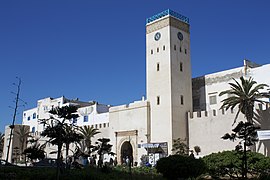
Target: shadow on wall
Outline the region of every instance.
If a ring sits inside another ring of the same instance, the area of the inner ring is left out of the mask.
[[[260,125],[262,131],[263,130],[270,130],[270,109],[267,104],[267,106],[265,110],[264,110],[261,108],[256,110],[255,114],[254,115],[254,121]],[[270,140],[263,140],[258,142],[257,152],[263,153],[264,155],[269,156],[270,156]]]
[[[194,112],[201,111],[205,111],[206,109],[206,104],[205,87],[205,77],[203,76],[201,77],[193,78],[192,81],[192,92],[193,106],[193,110]]]

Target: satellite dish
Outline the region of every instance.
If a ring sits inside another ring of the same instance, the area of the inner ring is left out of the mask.
[[[87,107],[89,108],[84,108],[79,110],[79,114],[82,116],[87,116],[93,112],[93,107]]]

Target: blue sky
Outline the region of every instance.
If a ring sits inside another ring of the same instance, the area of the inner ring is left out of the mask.
[[[1,85],[0,92],[0,131],[4,131],[4,126],[11,123],[13,111],[7,106],[14,106],[15,95],[10,91],[16,91],[16,87],[12,85],[18,75],[22,80],[21,98],[28,103],[25,108],[21,107],[15,123],[22,123],[21,115],[23,110],[35,107],[38,99],[49,97],[59,97],[64,95],[68,98],[78,98],[84,101],[95,100],[101,103],[116,105],[128,103],[141,98],[146,93],[145,84],[145,19],[151,16],[169,8],[190,18],[191,32],[191,49],[192,71],[193,77],[241,66],[244,58],[252,60],[260,64],[269,64],[270,56],[269,50],[270,30],[269,20],[270,16],[270,2],[266,0],[255,1],[251,0],[226,0],[221,1],[211,0],[146,0],[127,1],[123,0],[116,1],[64,0],[31,0],[1,0],[0,5],[0,81]]]

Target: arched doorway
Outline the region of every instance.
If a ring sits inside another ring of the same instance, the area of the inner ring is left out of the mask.
[[[121,149],[121,161],[122,165],[124,163],[126,163],[126,159],[129,158],[131,165],[132,167],[133,165],[133,151],[132,146],[129,141],[126,141],[122,144]]]

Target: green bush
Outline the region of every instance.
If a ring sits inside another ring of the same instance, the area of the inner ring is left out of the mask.
[[[207,173],[214,178],[229,176],[232,178],[236,178],[241,176],[242,164],[242,159],[241,161],[242,156],[242,152],[232,151],[224,151],[217,153],[213,153],[207,156],[203,157],[203,161],[204,161],[207,167]],[[250,175],[259,176],[262,174],[267,174],[269,169],[270,169],[270,158],[263,155],[259,153],[253,152],[247,152],[248,172]]]
[[[173,155],[163,158],[162,158],[158,161],[156,166],[157,172],[158,172],[162,173],[165,178],[172,180],[172,179],[185,178],[185,179],[190,178],[194,178],[199,176],[205,172],[206,167],[204,163],[201,159],[196,159],[192,157],[185,156],[179,155]]]

